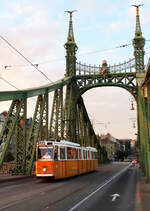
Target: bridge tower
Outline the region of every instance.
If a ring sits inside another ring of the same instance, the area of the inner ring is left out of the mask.
[[[137,110],[138,130],[138,136],[139,154],[141,166],[148,180],[150,181],[150,154],[148,145],[148,141],[150,137],[149,131],[149,127],[148,112],[147,96],[146,91],[141,88],[141,84],[144,79],[145,72],[144,57],[145,52],[144,51],[145,40],[143,36],[142,37],[142,32],[140,22],[139,7],[143,5],[132,5],[137,8],[136,9],[136,21],[135,36],[133,40],[133,44],[134,50],[135,61],[137,88]]]
[[[66,72],[65,76],[67,77],[68,76],[72,77],[72,82],[67,85],[66,90],[65,108],[64,117],[65,133],[67,139],[71,141],[75,141],[76,139],[76,112],[77,114],[76,108],[76,102],[75,104],[76,99],[76,95],[77,89],[76,82],[73,78],[76,74],[76,52],[78,48],[75,42],[73,30],[72,17],[73,12],[75,12],[75,10],[71,11],[67,11],[65,12],[69,13],[70,18],[69,23],[69,29],[68,34],[67,41],[64,46],[66,50]]]
[[[143,36],[142,35],[141,27],[140,22],[139,11],[139,7],[142,5],[134,5],[132,6],[136,7],[136,21],[135,36],[133,40],[134,51],[135,61],[135,65],[136,71],[137,73],[141,73],[144,72],[144,50],[145,40]]]
[[[67,41],[64,46],[66,50],[66,76],[72,76],[76,75],[76,52],[78,48],[75,42],[74,37],[73,29],[72,18],[72,13],[76,11],[74,10],[72,11],[67,11],[65,12],[69,13],[70,17],[69,24],[69,29],[68,34]]]

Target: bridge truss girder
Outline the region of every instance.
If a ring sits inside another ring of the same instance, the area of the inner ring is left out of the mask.
[[[76,76],[77,84],[80,90],[81,95],[82,94],[87,91],[87,90],[95,87],[108,86],[120,87],[125,89],[128,91],[136,98],[137,92],[136,75],[136,73],[118,73],[116,74],[108,74],[90,75]]]
[[[0,134],[0,167],[1,169],[4,159],[5,155],[11,140],[15,127],[18,122],[19,125],[19,119],[20,111],[23,110],[24,115],[25,113],[25,100],[23,99],[19,99],[21,100],[14,100],[11,105],[7,115],[7,117],[4,123],[2,130]],[[16,147],[15,154],[15,159],[16,165],[19,165],[20,161],[23,166],[24,164],[25,156],[24,152],[25,148],[25,144],[24,143],[25,137],[23,137],[20,142],[22,144],[20,144],[22,148],[21,151],[17,150],[18,146],[18,143],[16,139],[15,145],[16,143],[15,149]],[[16,133],[18,132],[16,128]]]
[[[49,137],[48,137],[49,139],[52,138],[55,140],[59,140],[64,138],[64,126],[63,117],[64,113],[63,108],[64,108],[63,103],[63,87],[62,87],[59,89],[55,90],[54,95],[52,108],[50,124],[49,133]]]
[[[43,124],[45,119],[47,123],[48,121],[48,93],[44,94],[46,95],[39,95],[37,101],[33,118],[29,133],[29,136],[27,141],[26,154],[26,172],[27,174],[31,174],[32,172],[32,168],[35,157],[36,145],[40,139],[44,139],[45,138],[45,134],[43,130],[43,129],[47,129],[45,130],[48,131],[47,126],[48,128],[48,124],[46,125],[42,125],[42,122]],[[47,135],[47,132],[46,133]]]
[[[26,159],[25,161],[26,139],[26,123],[27,113],[26,115],[27,109],[27,102],[26,98],[25,98],[21,107],[18,117],[15,132],[15,150],[14,154],[15,170],[15,174],[24,174],[25,172],[25,165]],[[19,102],[17,105],[18,109],[20,107]]]
[[[32,170],[33,163],[35,158],[35,153],[36,145],[39,140],[53,138],[57,140],[64,138],[68,140],[77,142],[85,146],[89,145],[94,146],[98,145],[97,141],[96,136],[91,123],[82,98],[82,94],[86,91],[91,88],[103,86],[118,86],[124,88],[136,97],[137,93],[136,77],[135,73],[120,73],[116,74],[110,74],[102,75],[104,74],[95,75],[73,76],[68,79],[63,79],[54,87],[53,83],[51,86],[42,88],[35,91],[34,90],[25,92],[26,96],[23,100],[14,100],[13,103],[16,107],[16,112],[14,113],[14,117],[15,121],[9,129],[12,137],[13,131],[16,124],[15,137],[15,152],[16,174],[25,174],[23,173],[31,174]],[[21,125],[21,119],[25,123],[26,115],[26,104],[27,97],[40,92],[43,93],[38,95],[37,101],[33,118],[28,137],[27,138],[25,132],[26,128],[26,124]],[[48,93],[54,90],[54,96],[49,131],[48,128],[48,115],[49,111],[48,100]],[[64,102],[63,98],[63,89],[65,84],[66,86],[66,97]],[[5,148],[7,149],[10,139],[6,138],[4,142],[6,143]],[[3,152],[3,157],[1,157],[1,166],[3,161],[6,150],[2,150]],[[12,113],[12,109],[11,107],[9,113]],[[0,136],[3,137],[3,131]],[[4,132],[6,128],[6,125],[3,130]],[[19,94],[23,94],[19,90]],[[52,89],[50,88],[52,85]]]
[[[85,106],[84,103],[83,98],[80,96],[77,102],[77,120],[76,118],[77,124],[77,139],[82,146],[91,146],[95,147],[97,143],[97,138],[90,120]]]

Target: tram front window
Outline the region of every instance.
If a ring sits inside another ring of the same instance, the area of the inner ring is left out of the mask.
[[[41,147],[40,149],[39,147],[38,154],[38,158],[41,159],[53,159],[53,148]]]

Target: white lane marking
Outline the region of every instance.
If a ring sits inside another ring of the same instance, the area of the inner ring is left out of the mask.
[[[106,181],[103,185],[99,187],[93,192],[86,197],[74,206],[70,209],[69,210],[69,211],[73,211],[77,208],[87,200],[91,197],[97,192],[102,189],[102,188],[108,184],[117,177],[127,170],[131,165],[130,163],[129,166],[126,167],[122,170],[116,174],[110,179]]]
[[[111,195],[112,199],[112,202],[114,202],[118,196],[119,198],[120,196],[120,195],[116,193],[117,194],[113,194]]]

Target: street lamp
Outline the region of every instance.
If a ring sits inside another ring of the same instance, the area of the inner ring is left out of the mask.
[[[136,127],[136,123],[135,125],[136,121],[136,118],[130,118],[130,120],[131,120],[133,124],[133,128],[135,129]]]
[[[131,97],[129,99],[131,103],[131,107],[130,110],[135,110],[133,102],[134,100],[133,96],[129,96]]]

